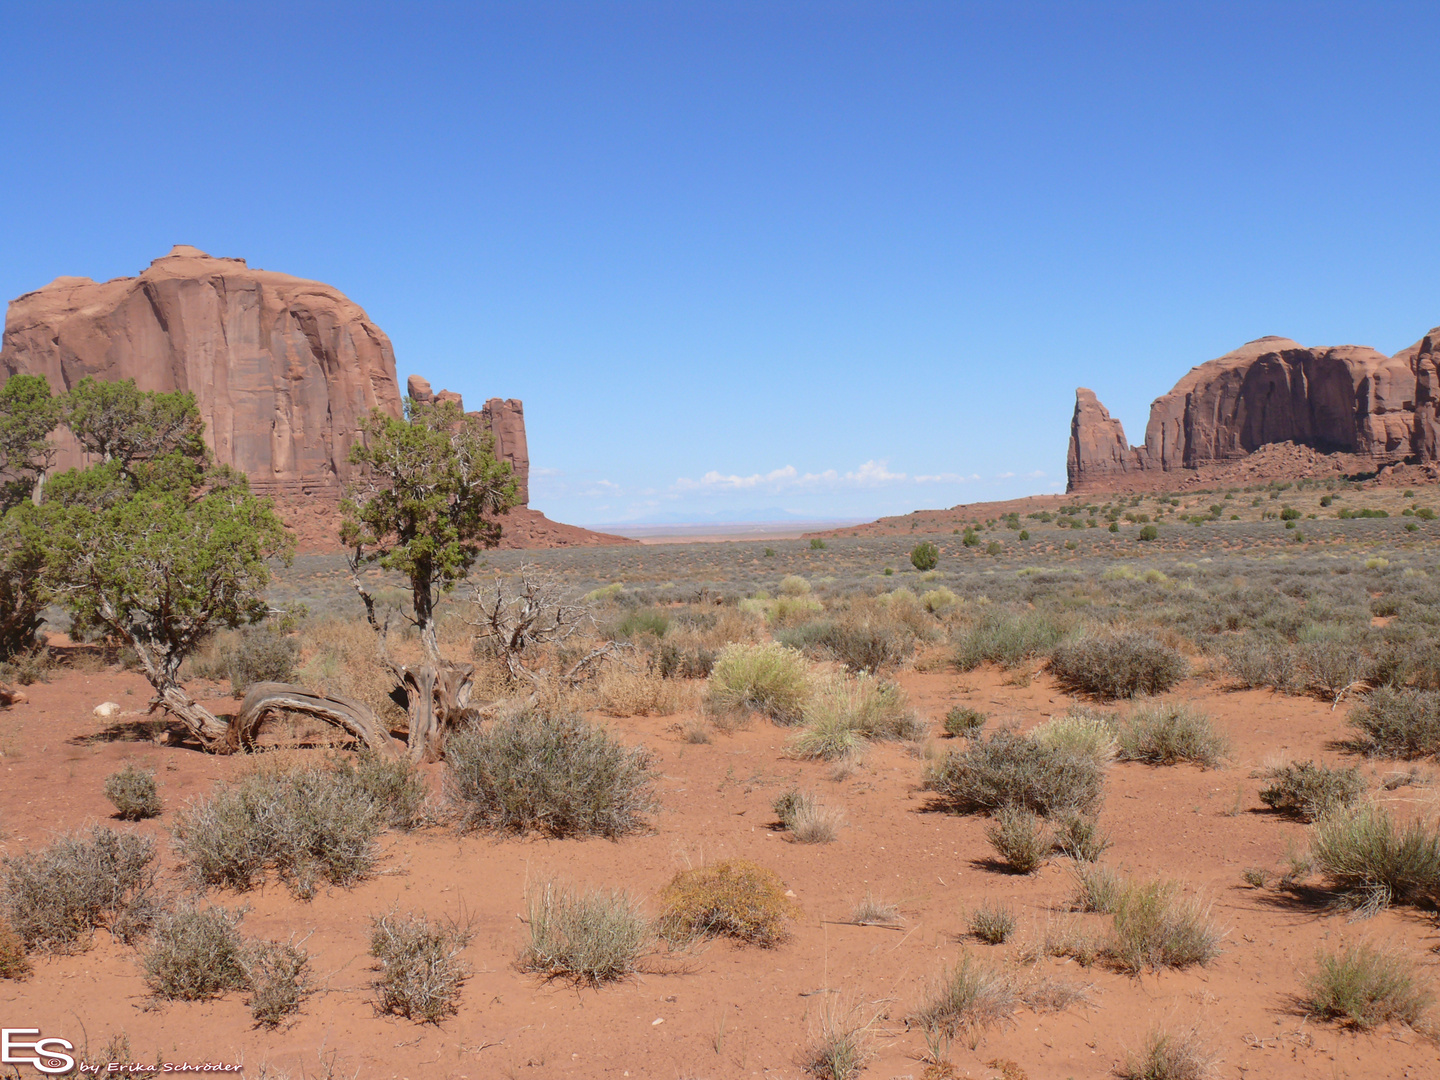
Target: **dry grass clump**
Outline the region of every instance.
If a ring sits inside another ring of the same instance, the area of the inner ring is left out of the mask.
[[[289,683],[293,680],[300,653],[300,643],[294,638],[272,627],[242,627],[236,632],[226,659],[226,670],[235,697],[242,697],[252,684],[269,681]]]
[[[800,722],[810,694],[810,676],[808,663],[799,651],[777,643],[754,645],[737,643],[727,646],[716,660],[708,682],[707,699],[710,707],[718,711],[753,711],[762,713],[778,723],[791,724]]]
[[[964,1031],[973,1033],[987,1026],[1007,1020],[1023,1005],[1039,1012],[1061,1010],[1085,998],[1082,990],[1075,986],[1040,976],[1034,971],[979,961],[966,950],[954,967],[944,972],[932,987],[928,1000],[908,1018],[931,1034],[952,1038]]]
[[[1068,629],[1068,624],[1043,611],[1015,611],[997,608],[986,610],[967,625],[960,626],[951,633],[955,648],[954,662],[959,671],[970,671],[987,661],[1009,668],[1046,656],[1062,641]]]
[[[1137,707],[1118,724],[1117,737],[1120,759],[1158,765],[1172,765],[1187,762],[1211,768],[1218,767],[1228,750],[1227,740],[1214,727],[1208,716],[1189,705],[1173,703],[1155,703]]]
[[[1006,865],[1018,873],[1029,874],[1040,868],[1047,860],[1054,846],[1043,821],[1038,815],[1019,807],[1002,807],[994,815],[986,831],[986,838]]]
[[[1124,1080],[1209,1080],[1217,1075],[1219,1056],[1208,1046],[1197,1028],[1188,1028],[1177,1031],[1155,1028],[1147,1037],[1143,1051],[1139,1054],[1127,1053],[1126,1061],[1116,1074]]]
[[[1082,693],[1104,700],[1159,694],[1169,690],[1188,674],[1188,664],[1180,653],[1149,634],[1128,631],[1083,637],[1072,643],[1057,645],[1050,658],[1049,667],[1061,687],[1072,693]]]
[[[873,1055],[870,1047],[875,1016],[868,1016],[858,1005],[846,1006],[837,1001],[828,999],[822,1007],[818,1031],[803,1055],[801,1064],[808,1073],[820,1080],[855,1080]]]
[[[805,843],[827,843],[837,840],[839,829],[844,823],[844,813],[838,808],[827,807],[820,804],[813,794],[793,789],[779,796],[772,806],[777,816],[796,842]]]
[[[159,816],[162,811],[162,805],[157,790],[154,771],[141,769],[128,762],[123,768],[107,777],[104,787],[105,796],[116,808],[116,816],[124,820],[139,820]]]
[[[469,925],[452,921],[431,921],[418,912],[403,916],[392,912],[372,919],[370,955],[379,961],[380,976],[375,985],[377,1009],[382,1013],[395,1013],[420,1022],[438,1023],[457,1011],[460,991],[469,973],[469,966],[459,957],[474,934]]]
[[[657,923],[660,934],[673,943],[682,944],[704,937],[728,936],[747,943],[771,948],[789,938],[788,921],[800,913],[777,874],[746,859],[733,859],[678,873],[662,895],[662,911]]]
[[[1077,864],[1072,870],[1076,883],[1076,888],[1070,904],[1074,910],[1087,913],[1111,914],[1115,911],[1124,883],[1114,870],[1106,866]]]
[[[220,907],[201,908],[186,905],[161,917],[140,960],[144,978],[154,996],[162,1000],[198,1001],[216,997],[232,989],[244,989],[248,984],[245,957],[246,945],[237,927],[243,912],[230,912]]]
[[[1334,768],[1307,762],[1291,763],[1267,771],[1266,776],[1272,783],[1258,793],[1260,800],[1273,809],[1311,822],[1330,811],[1351,806],[1365,793],[1366,784],[1357,767]]]
[[[664,675],[662,671],[638,671],[614,664],[606,667],[596,682],[595,689],[599,710],[607,715],[618,717],[672,715],[687,708],[692,704],[693,696],[689,688],[679,684]]]
[[[96,826],[87,835],[79,832],[62,836],[45,849],[6,858],[0,864],[0,912],[27,951],[77,952],[88,948],[91,930],[103,926],[123,942],[133,939],[153,922],[158,910],[152,893],[155,883],[155,848],[152,838]]]
[[[878,899],[868,889],[865,896],[853,909],[851,915],[851,922],[860,925],[894,926],[903,921],[897,904]]]
[[[961,810],[997,810],[1007,807],[1026,809],[1045,816],[1090,811],[1103,796],[1104,770],[1093,757],[1059,746],[1048,746],[1010,729],[999,729],[984,737],[971,738],[963,750],[952,751],[929,775],[926,785]]]
[[[903,690],[893,682],[864,674],[854,675],[844,674],[821,680],[802,712],[806,726],[791,740],[790,753],[797,757],[834,761],[859,756],[867,740],[913,740],[923,736],[924,728],[907,706]]]
[[[1092,758],[1102,768],[1108,766],[1115,758],[1118,748],[1114,727],[1106,717],[1081,709],[1074,709],[1062,716],[1049,718],[1031,730],[1030,737],[1044,746],[1057,748]]]
[[[526,710],[484,725],[474,724],[453,734],[446,742],[447,788],[463,813],[463,827],[539,833],[551,836],[622,836],[645,827],[643,815],[655,808],[652,757],[644,747],[626,747],[604,729],[575,714],[546,715]]]
[[[1102,831],[1093,817],[1073,813],[1063,816],[1055,828],[1054,847],[1062,854],[1078,862],[1096,863],[1112,843],[1108,834]]]
[[[1317,969],[1307,978],[1302,1001],[1311,1013],[1354,1029],[1368,1030],[1383,1022],[1402,1023],[1419,1030],[1428,1030],[1427,1014],[1433,1002],[1433,997],[1413,960],[1397,949],[1378,949],[1366,942],[1337,952],[1321,951],[1316,958]]]
[[[973,708],[957,705],[948,710],[944,718],[943,729],[946,734],[953,737],[970,737],[978,733],[984,726],[988,718],[986,714]]]
[[[1337,810],[1320,818],[1312,827],[1310,850],[1315,864],[1328,878],[1340,894],[1342,902],[1369,915],[1393,903],[1423,903],[1434,900],[1440,890],[1440,835],[1429,823],[1416,819],[1398,829],[1389,812],[1375,804]]]
[[[983,904],[971,913],[968,924],[969,932],[984,943],[995,945],[1002,944],[1011,937],[1016,927],[1016,918],[1012,908],[1001,904]]]
[[[27,955],[24,943],[11,927],[7,919],[0,915],[0,979],[23,980],[33,972]]]
[[[269,869],[275,870],[298,898],[311,899],[322,882],[345,886],[366,878],[373,869],[376,857],[375,844],[388,812],[366,789],[354,768],[306,763],[292,768],[262,766],[234,783],[221,784],[210,798],[192,803],[178,814],[174,828],[176,849],[194,877],[203,884],[246,890]]]
[[[1351,711],[1346,723],[1359,732],[1363,749],[1373,756],[1411,760],[1440,752],[1440,692],[1379,687]]]
[[[1111,936],[1102,947],[1105,956],[1118,970],[1134,974],[1163,967],[1182,968],[1208,962],[1218,955],[1220,934],[1210,917],[1210,905],[1200,900],[1181,896],[1176,883],[1156,879],[1144,882],[1125,882],[1113,900],[1114,923]]]
[[[633,898],[623,891],[576,892],[557,883],[545,883],[529,897],[528,908],[530,939],[520,958],[521,969],[542,974],[546,979],[562,978],[595,986],[622,978],[635,970],[638,959],[653,939],[653,928]]]

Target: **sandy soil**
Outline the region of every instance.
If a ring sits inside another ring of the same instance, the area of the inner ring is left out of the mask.
[[[38,960],[31,980],[0,983],[0,1015],[5,1025],[37,1027],[97,1050],[122,1031],[139,1059],[244,1062],[248,1076],[408,1077],[792,1078],[828,1001],[880,1013],[868,1078],[924,1077],[923,1036],[904,1022],[932,979],[966,949],[993,959],[1008,951],[964,938],[967,914],[981,900],[1015,904],[1026,938],[1065,914],[1072,881],[1061,861],[1025,878],[992,867],[982,819],[934,812],[920,785],[922,761],[901,746],[879,746],[850,776],[834,780],[832,766],[787,759],[785,731],[762,722],[703,746],[683,742],[676,717],[608,720],[627,740],[643,742],[660,755],[662,807],[649,834],[618,842],[497,839],[434,827],[412,835],[385,834],[381,875],[355,889],[327,891],[305,904],[274,884],[247,894],[214,893],[213,901],[250,907],[242,928],[256,937],[305,936],[324,986],[294,1022],[273,1033],[255,1029],[240,993],[210,1003],[155,1005],[147,998],[133,951],[100,934],[89,953]],[[1190,681],[1173,696],[1197,700],[1233,739],[1233,762],[1221,771],[1122,764],[1113,768],[1101,822],[1115,840],[1106,861],[1135,874],[1166,874],[1210,898],[1225,935],[1223,956],[1206,968],[1132,978],[1069,962],[1047,961],[1051,975],[1088,986],[1089,1003],[1058,1014],[1021,1013],[952,1053],[957,1077],[1105,1077],[1154,1025],[1197,1025],[1223,1056],[1224,1078],[1421,1077],[1437,1075],[1437,1048],[1404,1029],[1357,1035],[1306,1019],[1293,1000],[1318,946],[1363,939],[1403,943],[1434,978],[1438,935],[1431,919],[1404,909],[1358,923],[1241,883],[1242,868],[1281,866],[1289,843],[1302,844],[1305,826],[1276,817],[1259,804],[1252,768],[1278,755],[1335,759],[1346,707]],[[545,983],[516,969],[527,884],[556,876],[582,886],[624,886],[650,903],[677,869],[738,854],[779,871],[805,911],[790,942],[770,951],[718,943],[686,955],[658,955],[637,978],[597,990]],[[162,838],[168,882],[176,881],[167,832],[174,810],[244,764],[150,741],[124,716],[119,739],[90,710],[104,699],[142,710],[149,690],[137,674],[68,672],[27,689],[31,700],[0,713],[0,851],[13,856],[109,813],[102,780],[127,759],[157,770],[168,812],[136,827]],[[369,916],[394,908],[473,917],[478,932],[466,955],[474,968],[457,1017],[437,1028],[375,1014],[370,998]],[[965,675],[901,673],[919,715],[936,722],[956,702],[1028,725],[1068,704],[1042,676],[1028,686],[1008,685],[998,670]],[[795,845],[774,829],[771,801],[794,782],[845,810],[849,822],[833,845]],[[851,907],[868,892],[899,904],[906,921],[900,930],[848,925]],[[1403,787],[1383,797],[1409,809],[1432,809],[1435,788]]]

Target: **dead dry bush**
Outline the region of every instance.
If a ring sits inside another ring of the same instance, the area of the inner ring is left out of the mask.
[[[146,984],[156,998],[169,1001],[195,1001],[216,997],[230,990],[246,987],[245,943],[237,927],[244,912],[232,912],[220,907],[201,908],[185,905],[161,917],[141,958],[141,966]]]
[[[674,945],[684,945],[702,938],[721,936],[764,947],[774,947],[789,937],[788,922],[801,914],[778,875],[746,859],[733,859],[678,873],[661,896],[662,910],[656,924],[661,935]]]
[[[445,751],[447,790],[462,814],[462,827],[539,833],[551,836],[621,836],[645,828],[644,816],[655,807],[652,756],[644,747],[627,747],[604,729],[575,714],[547,715],[528,709],[484,725],[476,724],[459,730],[448,740]]]
[[[391,811],[365,788],[358,769],[344,765],[307,763],[289,769],[262,764],[249,775],[218,787],[211,797],[193,802],[178,814],[174,828],[176,849],[194,879],[201,884],[247,890],[268,870],[274,869],[297,897],[309,900],[323,883],[346,886],[368,877],[376,860],[375,841]]]
[[[469,974],[469,967],[460,957],[474,934],[468,923],[440,920],[431,921],[418,912],[403,916],[392,912],[372,919],[370,955],[378,961],[380,975],[375,985],[376,1005],[379,1012],[397,1014],[419,1022],[438,1023],[457,1012],[460,992]]]
[[[635,970],[639,959],[654,938],[652,926],[632,896],[619,890],[580,892],[550,881],[532,892],[528,905],[529,940],[520,958],[521,969],[538,973],[548,979],[562,978],[594,986],[621,979]]]
[[[105,797],[116,807],[116,816],[124,820],[134,821],[159,816],[162,811],[162,805],[158,795],[154,771],[141,769],[128,762],[123,768],[107,777],[104,788]]]
[[[298,1011],[303,1000],[315,990],[311,974],[309,954],[303,947],[292,942],[259,941],[248,944],[244,958],[246,986],[250,993],[247,1003],[256,1022],[264,1027],[273,1028]]]
[[[1188,674],[1188,663],[1177,650],[1158,641],[1154,634],[1130,631],[1087,636],[1076,641],[1057,645],[1050,657],[1049,668],[1060,686],[1069,692],[1083,694],[1103,700],[1159,694],[1169,690]]]
[[[89,947],[92,930],[103,927],[120,940],[129,942],[149,928],[159,911],[154,894],[156,853],[153,840],[143,835],[96,826],[88,832],[61,836],[48,847],[22,855],[8,856],[0,864],[0,911],[27,951],[78,952]]]
[[[950,753],[932,769],[925,784],[959,811],[997,811],[1003,808],[1025,809],[1044,816],[1090,812],[1103,798],[1105,770],[1094,757],[1059,746],[1048,746],[1012,729],[1004,728],[970,739],[964,748]]]

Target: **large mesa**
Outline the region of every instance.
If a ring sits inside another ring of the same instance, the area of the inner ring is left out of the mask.
[[[1435,468],[1440,456],[1440,430],[1436,414],[1440,391],[1439,327],[1392,357],[1367,347],[1347,346],[1308,348],[1286,338],[1264,337],[1193,369],[1152,405],[1143,445],[1129,446],[1122,427],[1088,389],[1077,389],[1067,460],[1068,490],[1141,490],[1192,482],[1248,482],[1322,473],[1370,473],[1407,465]]]

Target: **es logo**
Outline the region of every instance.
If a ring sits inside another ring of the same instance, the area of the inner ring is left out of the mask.
[[[54,1037],[41,1037],[40,1029],[20,1028],[0,1028],[0,1064],[15,1065],[30,1065],[44,1075],[60,1075],[73,1069],[76,1063],[72,1053],[74,1045],[65,1039]]]

